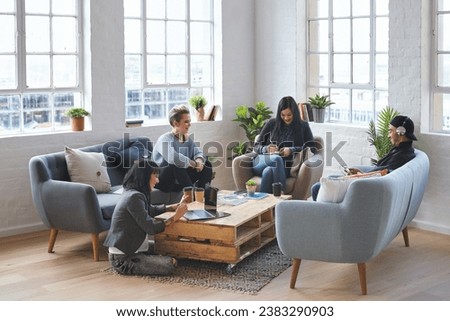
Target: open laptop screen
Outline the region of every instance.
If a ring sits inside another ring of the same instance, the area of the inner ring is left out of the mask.
[[[218,188],[212,187],[205,187],[205,202],[204,209],[193,210],[189,210],[184,216],[187,220],[203,220],[214,219],[229,216],[229,213],[221,212],[217,211],[217,200]]]

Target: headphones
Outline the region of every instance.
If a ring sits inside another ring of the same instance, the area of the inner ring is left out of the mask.
[[[404,127],[406,123],[406,121],[410,118],[408,117],[407,116],[401,126],[397,127],[396,132],[399,136],[404,136],[406,133],[406,128]]]

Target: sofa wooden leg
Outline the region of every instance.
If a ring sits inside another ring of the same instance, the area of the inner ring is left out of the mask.
[[[361,292],[364,295],[368,294],[367,293],[367,289],[366,274],[366,264],[364,263],[359,263],[357,264],[359,273]]]
[[[93,233],[91,235],[92,245],[93,255],[94,261],[99,261],[99,234]]]
[[[50,231],[48,247],[48,253],[54,253],[53,249],[55,244],[58,233],[58,230],[53,228],[51,228]]]
[[[290,283],[290,287],[291,289],[295,288],[295,286],[299,269],[301,263],[301,259],[295,259],[295,257],[292,261],[293,265],[292,266],[292,270]]]
[[[409,247],[409,238],[407,226],[402,230],[402,231],[404,242],[406,247]]]

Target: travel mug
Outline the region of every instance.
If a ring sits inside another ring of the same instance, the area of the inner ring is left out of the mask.
[[[197,188],[196,187],[194,191],[195,197],[195,201],[203,203],[204,201],[204,188],[198,187]]]
[[[275,183],[273,183],[272,186],[273,196],[281,196],[281,193],[282,187],[281,183],[277,182]]]
[[[191,203],[193,200],[193,188],[192,186],[188,186],[183,188],[183,194],[188,197],[186,197],[186,201],[187,203]]]

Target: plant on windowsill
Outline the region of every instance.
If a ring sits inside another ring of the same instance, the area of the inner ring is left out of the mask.
[[[90,116],[89,112],[83,108],[79,107],[73,107],[69,109],[65,112],[66,116],[70,117],[71,121],[71,127],[73,131],[83,131],[84,129],[84,121],[86,116]]]
[[[311,97],[308,98],[308,102],[310,103],[313,110],[313,115],[314,121],[318,123],[322,123],[324,122],[325,114],[325,109],[331,105],[335,103],[330,100],[328,95],[322,94],[323,95],[317,94],[315,96]]]
[[[207,103],[207,101],[205,97],[201,95],[195,95],[197,96],[192,96],[189,100],[189,104],[196,110],[197,118],[198,121],[202,121],[204,120],[205,112],[205,107]]]
[[[393,146],[390,140],[389,135],[389,127],[391,120],[395,117],[400,113],[389,106],[387,106],[378,113],[377,120],[377,125],[372,119],[369,123],[369,128],[367,134],[369,135],[368,140],[370,144],[375,147],[376,152],[378,159],[372,158],[371,159],[372,164],[376,164],[378,160],[382,158],[390,151]]]
[[[250,196],[255,194],[257,186],[255,181],[250,179],[246,182],[246,186],[247,194],[250,195]]]

